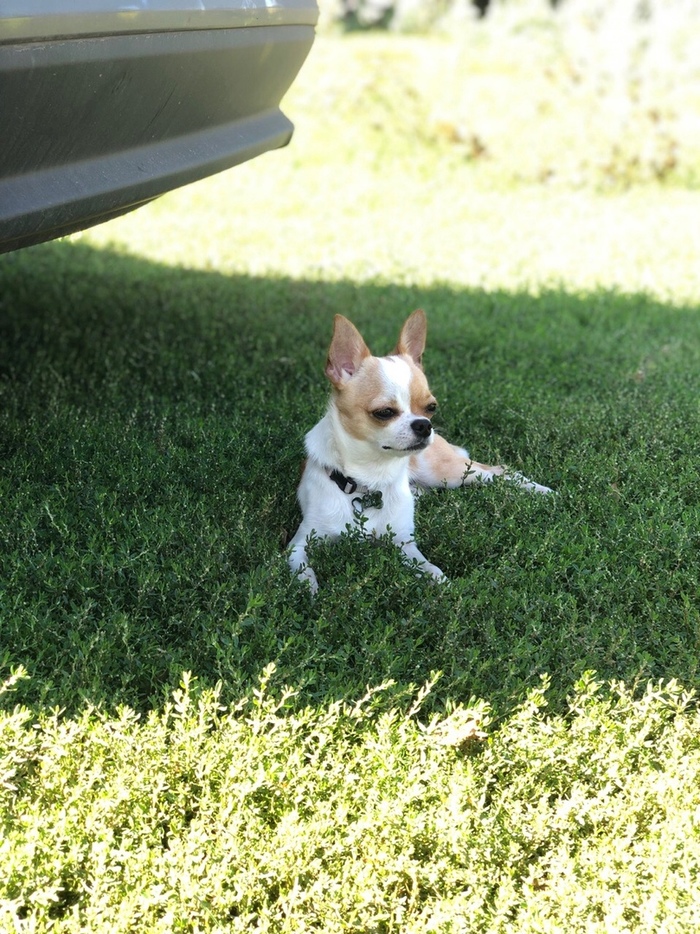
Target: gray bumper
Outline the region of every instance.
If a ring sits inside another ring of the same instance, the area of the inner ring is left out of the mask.
[[[280,100],[294,79],[313,42],[317,10],[313,0],[95,0],[0,0],[0,252],[59,236],[114,217],[173,188],[227,168],[289,142],[293,127],[279,109]],[[61,13],[61,7],[81,8],[81,12]]]

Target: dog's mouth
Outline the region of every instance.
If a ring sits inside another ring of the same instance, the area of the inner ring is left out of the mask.
[[[429,445],[430,441],[426,439],[406,447],[398,448],[386,445],[381,446],[384,451],[394,451],[398,453],[412,453],[424,450]]]

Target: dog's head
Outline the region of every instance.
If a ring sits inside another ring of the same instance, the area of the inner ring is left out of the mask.
[[[429,388],[421,363],[426,340],[427,323],[424,311],[418,310],[409,317],[402,327],[396,347],[390,356],[374,357],[356,327],[344,316],[336,315],[333,336],[328,355],[326,373],[334,388],[332,403],[336,410],[342,429],[352,438],[369,446],[379,454],[406,456],[424,449],[434,441],[431,419],[438,405]]]

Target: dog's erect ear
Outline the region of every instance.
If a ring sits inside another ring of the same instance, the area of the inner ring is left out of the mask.
[[[334,330],[326,365],[326,375],[334,386],[338,387],[352,377],[364,359],[372,354],[358,330],[348,319],[341,315],[336,315],[334,321]]]
[[[425,313],[421,308],[412,313],[403,325],[394,354],[404,354],[410,356],[418,366],[422,366],[422,356],[426,346],[427,323]]]

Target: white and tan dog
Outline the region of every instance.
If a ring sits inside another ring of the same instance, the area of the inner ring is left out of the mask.
[[[552,491],[500,466],[489,466],[472,461],[467,451],[451,444],[435,433],[430,420],[438,407],[422,368],[427,326],[425,313],[418,309],[404,322],[394,353],[382,358],[373,356],[358,330],[347,318],[337,314],[325,371],[333,387],[327,413],[305,437],[307,457],[298,491],[303,520],[289,547],[289,565],[315,592],[318,587],[316,575],[308,563],[307,546],[311,538],[336,538],[350,525],[359,522],[368,535],[390,533],[408,562],[417,562],[421,571],[443,581],[443,572],[424,557],[414,542],[414,495],[422,488],[457,487],[476,481],[486,482],[501,474],[529,491],[546,493]]]

